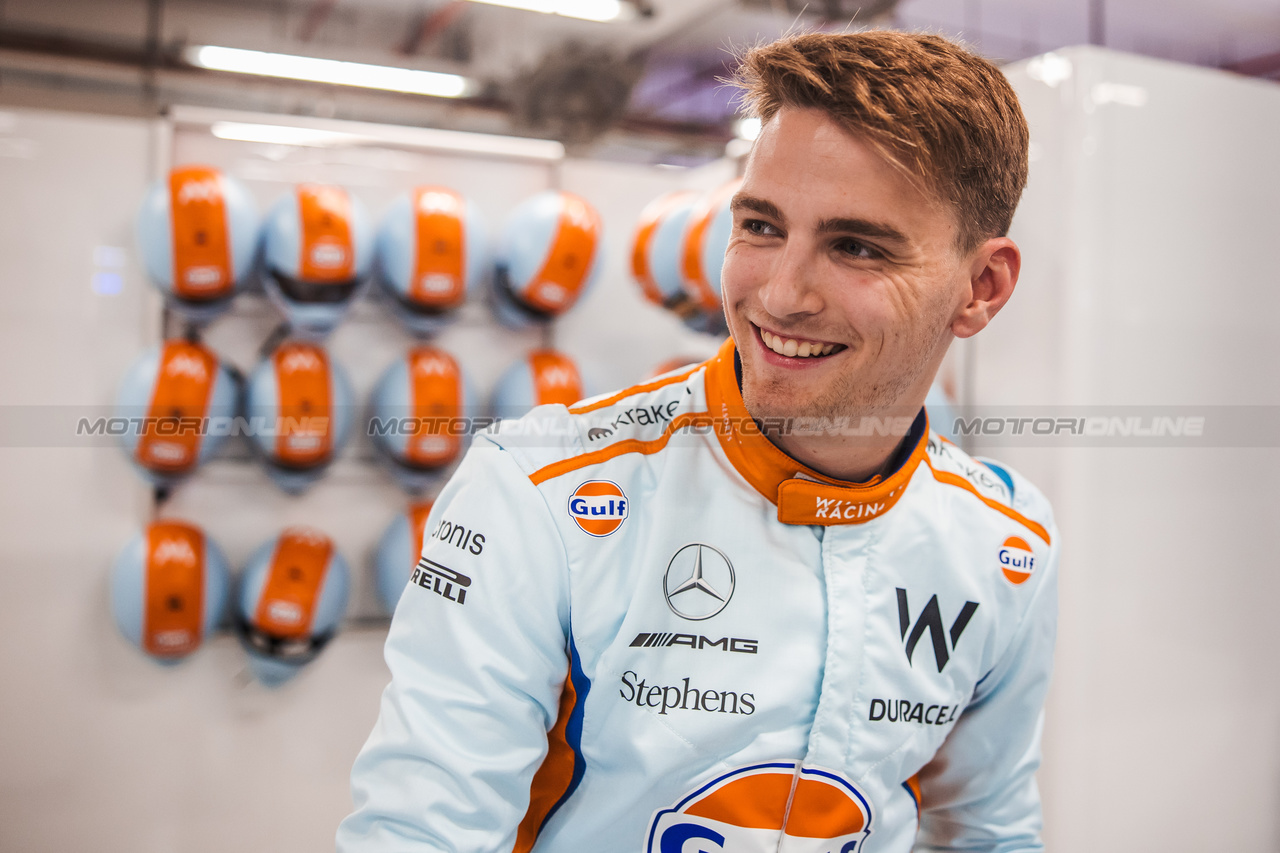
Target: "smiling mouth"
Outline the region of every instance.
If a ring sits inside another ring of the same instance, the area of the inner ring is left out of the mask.
[[[783,336],[776,334],[757,326],[757,330],[761,340],[770,350],[785,357],[794,358],[823,358],[847,349],[846,345]]]

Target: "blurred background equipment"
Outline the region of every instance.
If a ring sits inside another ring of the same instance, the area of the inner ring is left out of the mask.
[[[374,578],[379,601],[387,614],[394,613],[396,606],[422,550],[427,521],[433,502],[427,500],[412,503],[402,512],[396,515],[379,540],[375,555]],[[482,550],[484,537],[481,533],[478,547]]]
[[[230,583],[227,561],[221,550],[197,525],[169,519],[150,523],[128,543],[116,559],[111,575],[111,607],[116,624],[122,635],[143,652],[162,663],[176,662],[196,651],[225,615]]]
[[[119,433],[120,444],[141,475],[157,485],[171,485],[212,457],[232,430],[233,420],[240,410],[241,383],[238,377],[219,361],[217,354],[202,345],[183,340],[170,340],[145,352],[129,369],[120,385],[113,415],[128,422],[128,428]]]
[[[345,371],[331,359],[324,347],[310,342],[293,340],[281,344],[256,366],[248,384],[246,408],[253,441],[264,460],[271,478],[286,492],[297,493],[306,489],[320,476],[349,438],[354,421],[355,403],[354,392]]]
[[[396,198],[383,218],[377,238],[378,279],[392,299],[389,304],[396,316],[415,334],[426,336],[437,333],[448,323],[456,320],[460,306],[480,292],[491,272],[487,229],[478,207],[454,190],[437,186],[420,186]]]
[[[534,351],[510,366],[498,381],[493,394],[490,409],[495,418],[514,418],[522,416],[535,406],[554,404],[569,406],[588,396],[579,368],[572,358],[560,352],[545,349]]]
[[[571,309],[592,285],[598,274],[603,253],[603,220],[592,205],[577,195],[561,191],[546,191],[524,201],[511,212],[502,232],[493,291],[495,314],[501,322],[514,328],[547,322]]]
[[[392,473],[404,489],[416,493],[439,481],[444,472],[459,460],[469,442],[472,418],[477,411],[476,395],[459,363],[447,351],[431,346],[416,346],[384,371],[373,392],[369,432],[379,450],[390,460]]]
[[[235,293],[245,285],[257,250],[259,221],[254,200],[242,184],[212,167],[194,165],[171,169],[166,180],[156,181],[148,191],[136,218],[135,235],[150,280],[165,296],[169,307],[196,322],[207,322],[227,310]]]
[[[293,334],[306,337],[323,337],[332,331],[367,284],[373,263],[374,237],[369,217],[361,202],[339,186],[305,183],[277,201],[266,218],[263,239],[264,286],[268,295],[282,312]]]
[[[315,659],[337,633],[346,610],[350,587],[350,573],[347,563],[328,536],[313,528],[297,526],[288,528],[255,551],[245,567],[236,596],[236,622],[238,635],[248,654],[251,672],[264,684],[275,688],[295,676],[303,666]]]

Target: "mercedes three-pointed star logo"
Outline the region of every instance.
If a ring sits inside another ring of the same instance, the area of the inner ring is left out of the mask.
[[[725,554],[711,546],[700,543],[691,543],[678,550],[669,563],[663,581],[664,596],[672,612],[686,620],[701,621],[715,616],[727,606],[735,588],[735,574],[731,563]]]

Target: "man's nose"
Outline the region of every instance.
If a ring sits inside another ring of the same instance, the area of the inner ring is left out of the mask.
[[[817,285],[815,264],[811,256],[800,245],[788,244],[779,255],[759,293],[760,305],[771,315],[778,318],[796,315],[815,314],[822,310],[823,301]]]

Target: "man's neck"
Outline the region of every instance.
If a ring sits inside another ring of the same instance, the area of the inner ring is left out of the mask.
[[[866,482],[877,475],[888,476],[900,466],[919,437],[920,429],[914,429],[920,409],[910,416],[874,418],[871,425],[864,419],[846,429],[835,429],[818,433],[786,432],[765,432],[770,441],[794,460],[826,476],[854,483]],[[865,431],[871,434],[857,434]]]

